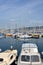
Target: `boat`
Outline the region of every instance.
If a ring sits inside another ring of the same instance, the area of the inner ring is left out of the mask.
[[[18,59],[18,61],[17,65],[43,65],[42,61],[41,60],[40,53],[38,52],[38,48],[36,44],[34,43],[35,44],[31,43],[28,43],[30,44],[26,43],[22,45],[22,49],[20,55]]]
[[[9,36],[12,37],[12,33],[6,33],[5,36]]]
[[[0,65],[9,65],[13,63],[16,59],[17,55],[17,50],[7,50],[3,52],[0,52]]]
[[[19,38],[20,35],[22,35],[22,33],[16,32],[17,33],[13,33],[12,36],[14,38]]]
[[[33,33],[32,38],[36,38],[36,39],[40,38],[40,35],[38,34],[34,34]]]
[[[27,34],[23,34],[19,36],[19,39],[28,39],[33,37]]]
[[[21,33],[18,32],[13,34],[13,38],[20,39],[27,39],[32,38],[32,35]]]
[[[3,33],[0,33],[0,39],[5,37]]]

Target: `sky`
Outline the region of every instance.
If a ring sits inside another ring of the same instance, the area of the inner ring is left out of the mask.
[[[0,0],[0,28],[14,28],[19,27],[17,28],[21,27],[25,27],[38,26],[43,26],[43,0]]]

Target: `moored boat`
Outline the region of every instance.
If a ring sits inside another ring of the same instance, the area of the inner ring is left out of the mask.
[[[9,36],[12,37],[12,33],[6,33],[5,36]]]
[[[23,34],[19,36],[19,39],[27,39],[32,38],[32,36],[27,34]]]
[[[36,39],[40,38],[40,35],[38,34],[34,34],[33,33],[32,38],[36,38]]]
[[[18,32],[17,33],[13,33],[12,37],[14,38],[18,38],[23,34]]]
[[[38,52],[38,48],[36,44],[31,43],[27,44],[29,43],[26,43],[22,45],[22,49],[20,55],[18,59],[18,61],[17,65],[43,65],[42,61],[41,60],[40,53]]]

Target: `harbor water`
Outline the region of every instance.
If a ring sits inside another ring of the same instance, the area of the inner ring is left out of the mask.
[[[24,39],[25,40],[16,39],[9,37],[5,37],[7,38],[1,38],[0,41],[0,50],[1,48],[3,53],[5,50],[11,49],[11,44],[13,47],[13,49],[17,49],[18,53],[18,57],[19,57],[21,50],[22,44],[25,43],[36,43],[38,47],[39,52],[41,55],[42,60],[43,59],[43,55],[40,53],[43,52],[43,38],[36,39],[32,38],[26,40]]]

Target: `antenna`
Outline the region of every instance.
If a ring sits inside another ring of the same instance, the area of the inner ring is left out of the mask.
[[[15,24],[15,32],[17,32],[17,24]]]

